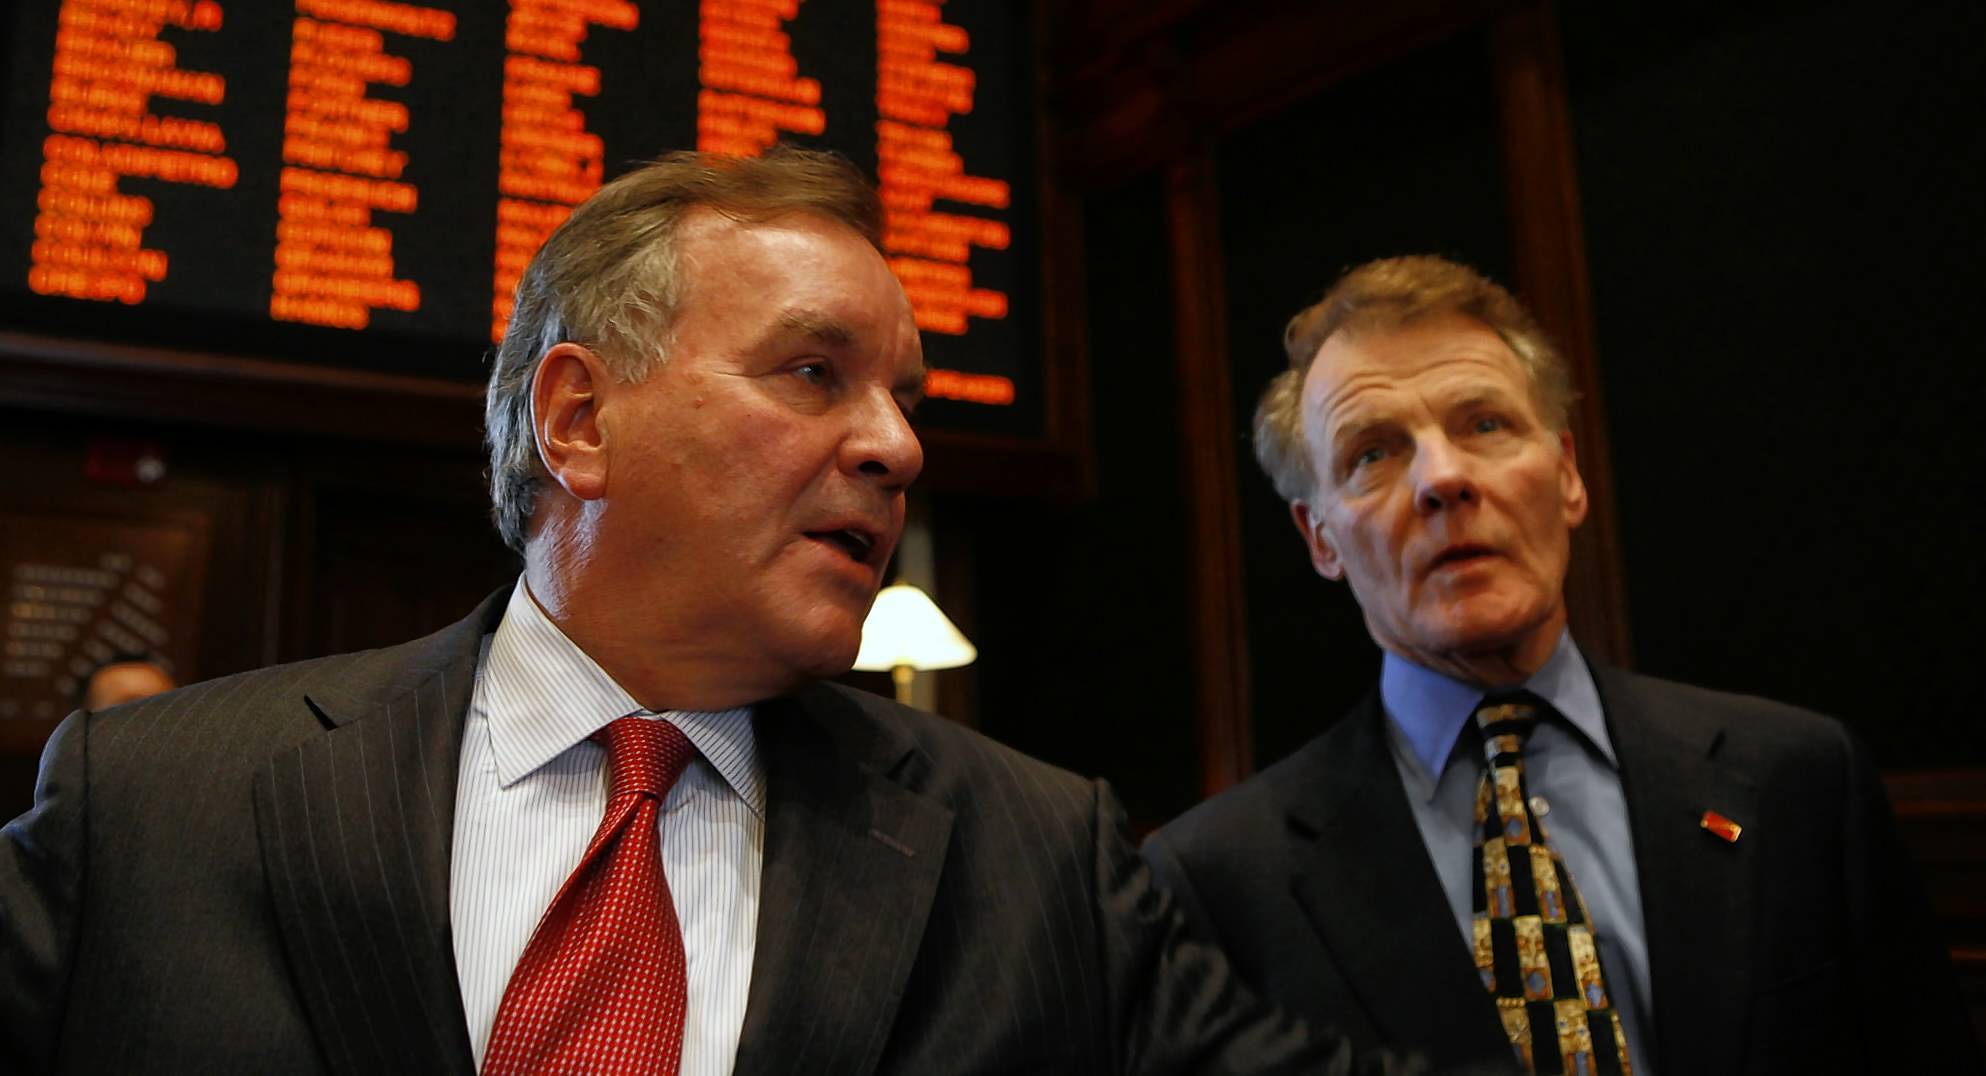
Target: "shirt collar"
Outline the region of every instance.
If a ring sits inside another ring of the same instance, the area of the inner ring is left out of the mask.
[[[764,778],[757,759],[751,706],[722,711],[647,711],[542,611],[520,576],[500,624],[490,640],[480,675],[493,757],[500,785],[507,789],[620,716],[656,715],[680,728],[702,756],[754,812],[763,817],[765,806]]]
[[[1484,695],[1484,689],[1421,667],[1388,651],[1384,656],[1381,681],[1381,698],[1386,714],[1430,779],[1430,787],[1439,780],[1460,733]],[[1563,632],[1549,660],[1521,687],[1547,701],[1598,753],[1610,767],[1618,768],[1595,681],[1569,632]]]

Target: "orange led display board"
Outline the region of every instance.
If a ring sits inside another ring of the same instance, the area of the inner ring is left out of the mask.
[[[598,98],[604,89],[600,67],[582,62],[582,46],[595,27],[632,32],[640,23],[639,8],[626,0],[510,0],[506,23],[496,209],[496,246],[490,328],[491,341],[501,341],[511,309],[514,289],[533,253],[579,202],[599,188],[605,174],[604,140],[588,129],[585,113],[575,106],[576,98]]]
[[[781,143],[838,150],[876,178],[886,209],[884,250],[925,336],[929,425],[1028,437],[1044,432],[1043,373],[1031,183],[1034,131],[1026,4],[987,0],[13,0],[0,19],[0,320],[37,334],[479,382],[485,352],[505,331],[518,278],[546,236],[607,180],[671,148],[753,156]]]
[[[415,77],[409,59],[386,51],[389,37],[410,36],[448,42],[455,34],[455,15],[437,8],[354,0],[296,0],[298,15],[293,21],[283,137],[270,313],[272,319],[348,329],[366,329],[373,309],[420,310],[420,285],[395,276],[392,231],[375,225],[374,212],[409,215],[419,209],[419,187],[404,180],[409,153],[394,146],[412,125],[411,110],[404,103],[367,96],[372,84],[405,88]]]
[[[159,37],[168,25],[189,33],[215,34],[225,24],[223,7],[213,0],[180,4],[108,3],[97,0],[62,0],[56,11],[38,187],[33,204],[33,240],[28,250],[26,284],[37,295],[134,305],[143,302],[151,286],[166,280],[172,260],[169,251],[143,245],[154,210],[150,198],[120,193],[120,182],[135,178],[224,189],[234,187],[240,170],[226,154],[226,137],[213,119],[158,113],[154,102],[173,100],[190,103],[209,118],[227,97],[223,75],[179,67],[177,50]]]

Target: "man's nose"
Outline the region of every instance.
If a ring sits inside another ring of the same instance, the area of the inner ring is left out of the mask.
[[[904,412],[893,396],[881,391],[866,402],[857,416],[855,428],[843,447],[844,466],[855,473],[877,481],[888,489],[899,490],[909,485],[921,472],[924,457],[921,445]]]
[[[1479,496],[1466,455],[1445,435],[1433,435],[1416,445],[1413,472],[1416,506],[1423,513],[1433,513],[1475,502]]]

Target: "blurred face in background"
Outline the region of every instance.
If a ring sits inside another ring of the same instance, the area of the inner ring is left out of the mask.
[[[94,711],[145,698],[173,689],[177,686],[172,677],[158,666],[148,661],[130,661],[104,666],[92,674],[84,695],[83,708]]]

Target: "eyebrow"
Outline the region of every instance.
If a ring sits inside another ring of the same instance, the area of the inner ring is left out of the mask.
[[[1390,412],[1360,409],[1331,429],[1329,447],[1334,451],[1342,451],[1374,430],[1395,424],[1397,420]],[[1479,386],[1470,388],[1457,398],[1442,405],[1444,411],[1468,411],[1484,407],[1507,408],[1516,407],[1522,398],[1499,386]]]
[[[1387,426],[1393,422],[1392,418],[1369,415],[1358,415],[1332,429],[1328,445],[1334,454],[1345,450],[1374,430]]]
[[[805,309],[783,311],[776,322],[777,334],[805,336],[825,345],[843,347],[853,344],[856,337],[855,331],[843,321],[822,313]]]

